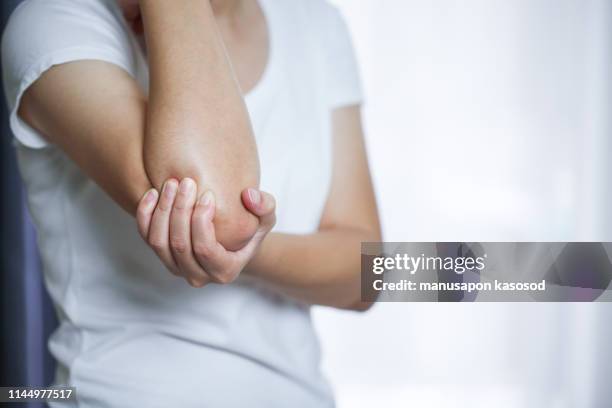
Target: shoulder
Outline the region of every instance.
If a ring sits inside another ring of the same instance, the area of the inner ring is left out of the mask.
[[[27,89],[35,82],[51,67],[79,60],[100,60],[119,66],[129,73],[133,73],[134,61],[132,44],[122,16],[113,0],[26,0],[14,10],[5,28],[2,39],[2,79],[5,96],[10,112],[10,125],[15,137],[25,145],[32,147],[41,147],[45,145],[45,141],[22,122],[17,113],[21,99]]]
[[[32,55],[51,51],[57,48],[83,46],[92,46],[96,44],[120,41],[125,32],[120,16],[116,11],[114,4],[107,0],[26,0],[17,7],[9,18],[2,37],[2,46],[3,60],[9,60],[25,53]]]
[[[10,16],[5,29],[4,36],[15,31],[26,30],[33,34],[43,32],[50,33],[55,29],[69,30],[77,26],[86,27],[95,22],[105,22],[109,24],[121,25],[115,2],[108,0],[26,0],[19,5]],[[58,27],[58,23],[62,23],[62,27]]]
[[[130,66],[131,46],[128,33],[116,5],[113,0],[26,0],[17,7],[10,17],[2,36],[2,56],[4,76],[5,81],[10,80],[21,81],[25,75],[39,65],[66,62],[72,60],[96,57],[113,61],[123,66]]]

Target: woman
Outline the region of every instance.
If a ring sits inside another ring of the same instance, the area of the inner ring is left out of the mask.
[[[48,346],[58,362],[57,383],[76,386],[78,406],[215,407],[333,406],[331,393],[319,370],[319,347],[310,321],[309,305],[316,304],[363,311],[369,304],[360,301],[360,242],[380,240],[379,225],[360,124],[358,76],[348,34],[337,11],[322,0],[299,1],[249,0],[26,0],[13,14],[3,36],[4,80],[20,168],[28,193],[28,203],[36,225],[47,285],[61,321]]]

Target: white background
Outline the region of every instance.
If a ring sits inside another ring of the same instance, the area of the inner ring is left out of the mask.
[[[612,240],[610,143],[612,1],[596,0],[336,0],[352,31],[361,69],[366,98],[364,116],[370,159],[386,241],[525,241]],[[391,407],[566,407],[595,408],[612,406],[612,304],[418,304],[379,304],[363,315],[318,308],[314,314],[324,350],[324,370],[334,387],[340,408]]]

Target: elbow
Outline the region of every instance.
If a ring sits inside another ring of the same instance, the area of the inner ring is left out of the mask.
[[[242,202],[241,196],[242,190],[248,187],[257,187],[259,183],[259,177],[258,168],[234,169],[230,171],[216,171],[196,166],[181,166],[159,160],[149,167],[152,182],[156,188],[160,189],[164,182],[171,177],[180,180],[186,177],[194,178],[198,186],[198,198],[205,190],[211,190],[215,196],[215,215],[213,221],[215,228],[216,240],[226,249],[230,251],[236,251],[244,247],[254,235],[259,225],[259,218],[247,210]],[[182,162],[190,162],[188,159]],[[191,162],[196,162],[193,158]]]
[[[214,221],[216,237],[218,242],[226,249],[232,251],[236,251],[242,248],[249,242],[256,232],[259,225],[259,219],[243,207],[240,202],[240,208],[228,208],[228,206],[220,205],[217,208]]]
[[[198,197],[206,190],[210,189],[214,194],[215,198],[215,215],[213,221],[215,229],[215,238],[224,248],[230,251],[237,251],[244,247],[252,238],[255,234],[259,226],[259,218],[247,210],[244,206],[241,199],[241,189],[237,187],[226,187],[235,185],[235,183],[228,182],[225,188],[216,186],[221,183],[211,185],[205,185],[198,181],[204,177],[193,177],[190,172],[181,173],[177,172],[171,172],[166,175],[159,177],[152,183],[160,192],[165,181],[170,178],[181,180],[185,177],[195,178],[196,182],[199,186]],[[248,184],[257,186],[257,180]],[[181,174],[178,176],[172,176],[175,174]]]

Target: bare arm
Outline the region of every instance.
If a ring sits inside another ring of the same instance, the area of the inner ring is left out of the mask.
[[[120,205],[131,214],[135,214],[137,204],[144,192],[152,186],[145,171],[142,153],[147,105],[145,97],[134,80],[122,69],[106,62],[96,61],[79,61],[53,67],[41,76],[25,93],[20,104],[19,114],[23,120],[36,129],[50,142],[61,148],[81,169],[99,185]]]
[[[201,192],[210,189],[215,192],[216,204],[217,235],[228,249],[238,249],[254,234],[258,220],[244,208],[240,199],[241,191],[248,187],[257,187],[259,183],[259,166],[256,147],[247,110],[217,29],[210,2],[199,0],[182,0],[178,2],[163,0],[140,0],[150,64],[151,82],[144,150],[145,167],[152,182],[159,189],[164,181],[171,177],[181,179],[185,177],[194,178]]]
[[[241,203],[240,193],[244,188],[258,184],[258,162],[247,113],[218,38],[210,39],[213,22],[209,3],[195,0],[175,2],[168,11],[161,0],[144,0],[143,6],[151,55],[151,100],[149,104],[136,83],[125,71],[111,64],[99,61],[77,61],[53,67],[34,83],[24,95],[19,113],[22,118],[60,148],[119,204],[133,215],[143,193],[153,185],[158,188],[166,178],[188,176],[197,180],[200,187],[214,190],[218,203],[215,224],[219,241],[230,248],[241,246],[255,231],[258,219],[246,211]],[[204,16],[209,19],[190,25],[190,33],[181,33],[181,29],[166,25],[181,19],[184,23]],[[193,56],[201,53],[207,56],[205,64]],[[179,41],[179,47],[174,46],[172,41]],[[203,36],[196,41],[198,33]]]
[[[355,106],[338,109],[333,113],[334,159],[332,185],[320,224],[318,232],[306,235],[270,233],[263,242],[257,255],[251,262],[246,272],[268,283],[286,294],[309,303],[352,309],[365,309],[369,305],[360,301],[360,242],[365,241],[379,241],[381,236],[374,194],[368,167],[363,138],[359,108]]]

